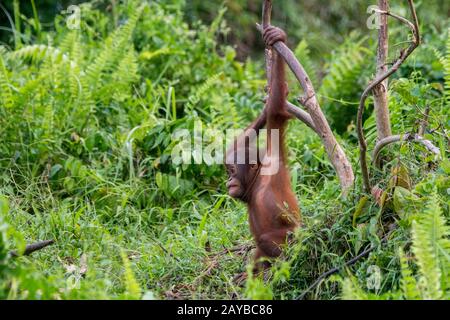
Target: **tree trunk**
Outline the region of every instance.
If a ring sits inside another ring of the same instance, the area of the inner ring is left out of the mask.
[[[384,81],[374,88],[373,92],[374,98],[374,104],[376,116],[377,135],[379,140],[387,137],[392,134],[391,129],[388,102],[388,79],[385,79]],[[380,27],[378,36],[377,65],[376,76],[384,74],[388,69],[387,63],[388,51],[388,16],[385,14],[379,14]],[[389,4],[388,0],[378,0],[379,10],[387,12],[389,11]]]

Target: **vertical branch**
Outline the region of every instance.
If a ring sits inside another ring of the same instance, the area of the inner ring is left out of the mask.
[[[378,139],[382,139],[392,134],[391,129],[388,102],[388,78],[385,79],[373,89],[374,102],[374,106],[376,118],[377,135]],[[388,16],[384,14],[379,13],[380,17],[380,23],[378,36],[377,65],[376,76],[379,76],[385,73],[388,69],[387,61],[388,53],[388,44],[389,40],[388,31]],[[388,0],[378,0],[378,4],[380,11],[389,12],[389,4]]]
[[[271,22],[272,1],[270,0],[265,0],[263,4],[262,19],[262,26],[263,30],[269,26]],[[271,81],[271,77],[272,57],[272,53],[271,49],[265,48],[266,73],[267,79],[267,90]]]
[[[371,189],[369,172],[367,164],[367,143],[364,136],[363,125],[363,114],[367,98],[374,88],[397,71],[401,65],[420,44],[420,34],[416,11],[413,0],[408,0],[409,5],[413,21],[412,23],[404,18],[387,11],[380,11],[380,13],[390,16],[400,21],[408,26],[412,30],[413,38],[408,48],[401,50],[400,55],[394,63],[391,68],[384,73],[377,76],[375,78],[366,88],[362,94],[358,108],[357,119],[357,130],[360,153],[360,164],[363,181],[364,189],[369,194]]]
[[[430,106],[428,105],[425,110],[424,115],[423,113],[423,118],[420,122],[419,130],[418,131],[418,135],[422,136],[425,134],[428,124],[429,115],[430,111]]]
[[[262,24],[263,30],[269,26],[271,22],[272,1],[273,0],[265,0],[263,4],[262,19]]]

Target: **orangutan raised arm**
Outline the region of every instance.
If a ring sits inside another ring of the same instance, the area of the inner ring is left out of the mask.
[[[287,99],[288,90],[285,78],[285,69],[284,60],[274,52],[268,96],[264,112],[250,127],[258,128],[263,122],[267,121],[267,144],[264,156],[251,159],[251,146],[248,146],[246,136],[236,139],[233,146],[227,153],[227,169],[229,177],[227,187],[230,195],[245,202],[248,207],[250,228],[256,242],[257,247],[255,257],[256,269],[260,270],[268,266],[267,261],[263,261],[259,258],[272,258],[281,255],[281,246],[286,243],[288,233],[293,231],[300,223],[300,211],[294,194],[291,187],[289,172],[286,166],[286,155],[284,141],[285,126],[290,118],[287,108]],[[278,41],[286,42],[286,35],[281,29],[270,26],[264,30],[263,38],[268,47]],[[236,162],[238,151],[245,152],[245,163]]]

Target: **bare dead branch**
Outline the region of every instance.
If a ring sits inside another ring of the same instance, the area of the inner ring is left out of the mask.
[[[268,1],[264,1],[263,5],[262,18],[263,29],[267,28],[270,24],[271,15],[272,9],[272,2],[273,1],[269,0]],[[270,83],[272,66],[272,50],[267,48],[265,50],[266,62],[266,66],[267,84],[269,84]]]
[[[346,195],[353,184],[354,180],[354,176],[352,168],[343,150],[337,141],[321,109],[317,100],[315,91],[309,77],[303,67],[289,48],[283,42],[276,42],[271,48],[276,50],[283,58],[299,82],[306,96],[299,99],[299,101],[306,109],[310,116],[315,129],[321,139],[331,163],[335,169],[340,181],[341,187],[344,195]],[[270,19],[272,4],[271,0],[265,0],[263,7],[263,26],[265,27],[270,24]],[[301,120],[306,119],[301,111],[297,111],[294,115],[299,115]],[[257,28],[262,33],[263,27],[257,24]],[[294,112],[296,109],[289,108]],[[267,60],[265,65],[268,66]]]
[[[262,17],[262,21],[263,29],[268,27],[270,25],[271,21],[272,1],[270,0],[266,0],[268,1],[264,1],[263,6]],[[271,49],[267,48],[266,47],[265,51],[266,73],[268,84],[269,85],[271,81],[271,74],[272,58],[272,54]]]
[[[377,135],[378,139],[382,139],[388,136],[392,135],[388,103],[388,79],[385,79],[373,89],[374,105],[374,110],[376,118]],[[376,76],[384,74],[388,69],[387,61],[389,44],[389,37],[388,30],[387,15],[380,15],[380,27],[378,33],[377,61]],[[382,10],[388,12],[389,8],[389,0],[378,0],[378,7]]]
[[[267,28],[271,23],[272,2],[272,1],[273,0],[265,0],[263,4],[262,17],[262,21],[263,29]]]
[[[314,107],[311,101],[313,97],[315,101],[315,92],[312,84],[306,72],[291,50],[282,42],[277,42],[273,44],[273,48],[282,56],[297,79],[300,83],[304,91],[310,106],[309,107]],[[304,107],[308,108],[305,102],[304,104],[304,99],[298,100]],[[257,24],[257,28],[260,32],[264,31],[260,24]]]
[[[380,140],[375,146],[373,154],[373,162],[376,168],[381,168],[380,154],[382,149],[387,146],[393,143],[405,141],[419,143],[423,145],[427,150],[437,155],[440,155],[440,150],[430,141],[425,139],[421,136],[416,134],[406,134],[402,135],[396,135],[390,136]]]
[[[29,255],[34,252],[44,248],[54,243],[54,240],[44,240],[46,241],[42,241],[27,245],[26,244],[25,250],[22,255]],[[21,256],[20,255],[17,250],[13,250],[11,251],[10,252],[10,256],[15,257]]]
[[[420,35],[417,16],[413,0],[408,0],[413,22],[409,22],[408,27],[411,23],[413,27],[413,40],[406,50],[401,51],[399,56],[390,69],[383,74],[378,75],[366,88],[362,94],[361,97],[358,109],[357,118],[357,130],[360,152],[360,164],[363,181],[364,189],[369,194],[371,189],[369,172],[367,164],[367,143],[364,136],[363,126],[362,123],[365,104],[367,98],[374,88],[397,71],[401,65],[420,44]]]

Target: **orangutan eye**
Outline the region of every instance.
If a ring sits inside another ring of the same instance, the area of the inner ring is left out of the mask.
[[[253,170],[257,168],[259,166],[255,163],[251,163],[253,164],[250,164],[251,169],[253,169]]]
[[[230,166],[229,168],[228,166],[228,171],[229,175],[234,175],[236,173],[236,169],[235,166]]]

